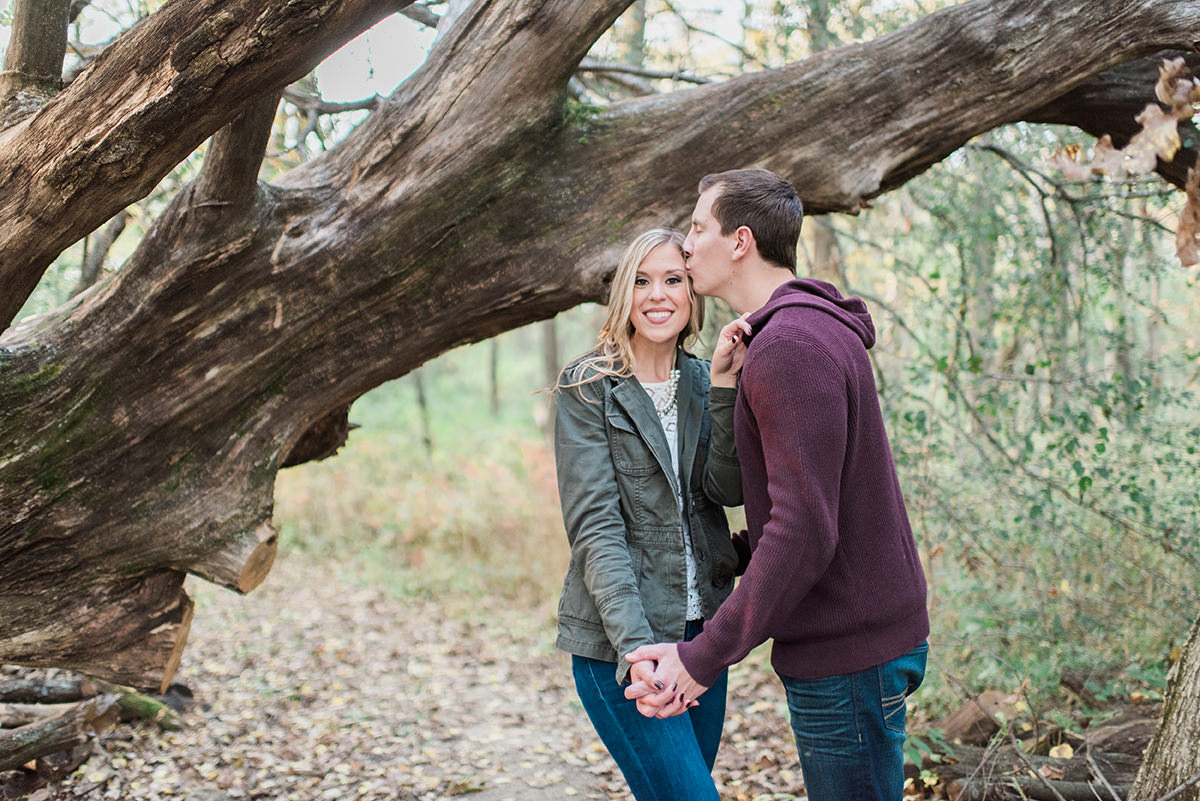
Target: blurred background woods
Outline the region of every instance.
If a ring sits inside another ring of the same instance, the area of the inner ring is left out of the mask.
[[[1071,182],[1049,164],[1063,148],[1091,148],[1094,142],[1074,129],[1020,123],[989,132],[856,216],[813,216],[805,222],[800,270],[867,299],[880,336],[872,355],[898,467],[931,583],[935,649],[929,683],[916,702],[926,719],[937,718],[984,689],[1025,690],[1025,702],[1059,708],[1085,702],[1059,684],[1066,673],[1083,676],[1089,701],[1158,699],[1200,601],[1197,486],[1200,428],[1194,397],[1200,382],[1200,275],[1175,259],[1173,234],[1184,198],[1156,177]],[[549,644],[557,592],[567,557],[555,490],[548,387],[564,361],[591,346],[601,310],[586,306],[447,354],[357,400],[349,444],[334,458],[281,471],[275,493],[283,559],[308,555],[354,565],[368,580],[393,584],[407,593],[462,599],[464,613],[483,596],[528,605],[543,615]],[[600,42],[571,87],[576,108],[590,111],[615,98],[665,91],[784,63],[832,46],[879,37],[945,3],[814,0],[796,3],[640,0]],[[429,46],[434,32],[418,20],[422,13],[453,13],[445,4],[430,4],[351,43],[358,67],[326,65],[284,96],[262,178],[295,165],[339,141],[373,103],[370,89],[340,98],[321,92],[353,68],[364,70],[359,88],[384,69],[384,51]],[[22,316],[52,309],[104,271],[118,270],[157,213],[199,168],[200,151],[143,201],[61,256],[22,311]],[[87,58],[85,19],[106,15],[126,22],[151,8],[116,0],[92,4],[74,25],[77,58]],[[731,316],[727,309],[711,309],[708,335]]]

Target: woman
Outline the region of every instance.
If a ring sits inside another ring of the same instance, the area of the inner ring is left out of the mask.
[[[653,663],[630,664],[621,657],[638,645],[692,639],[732,589],[739,556],[732,542],[722,506],[741,504],[740,476],[732,436],[732,408],[743,346],[736,345],[738,320],[723,329],[712,367],[682,348],[703,324],[702,300],[693,295],[684,262],[681,233],[658,228],[636,238],[625,251],[612,282],[606,319],[597,346],[564,368],[558,381],[555,449],[563,518],[572,550],[559,608],[557,647],[572,654],[574,679],[582,704],[638,801],[719,801],[711,774],[723,727],[726,687],[725,673],[699,702],[676,699],[690,708],[687,716],[645,718],[622,693],[625,682],[651,679]],[[710,420],[710,383],[719,418]]]

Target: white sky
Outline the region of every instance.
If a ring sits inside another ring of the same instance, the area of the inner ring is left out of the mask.
[[[375,94],[384,95],[389,93],[423,62],[433,38],[433,32],[398,14],[394,14],[348,43],[323,62],[316,70],[318,82],[325,100],[336,102],[356,100]]]

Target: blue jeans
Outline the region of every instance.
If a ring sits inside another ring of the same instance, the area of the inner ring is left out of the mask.
[[[727,687],[727,672],[723,671],[715,683],[699,699],[699,705],[686,713],[666,719],[648,718],[637,711],[635,702],[624,697],[624,687],[615,681],[616,664],[573,655],[573,673],[579,697],[600,738],[617,764],[637,801],[719,801],[711,775],[723,728]],[[700,632],[703,625],[689,621],[685,637],[690,639]]]
[[[924,642],[910,652],[894,660],[856,673],[809,680],[780,677],[786,691],[792,726],[809,801],[900,801],[903,793],[903,746],[906,734],[906,699],[923,681],[929,644]]]

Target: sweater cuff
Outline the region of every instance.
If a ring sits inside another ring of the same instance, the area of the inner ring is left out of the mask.
[[[720,663],[712,649],[712,644],[703,632],[692,640],[678,643],[677,648],[680,660],[690,676],[700,684],[707,688],[712,687],[720,674],[727,666]]]

